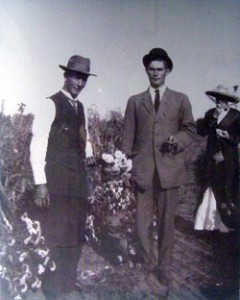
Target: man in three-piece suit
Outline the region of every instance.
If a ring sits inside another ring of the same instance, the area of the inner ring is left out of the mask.
[[[123,135],[122,150],[133,160],[132,179],[136,184],[137,210],[137,225],[139,237],[144,251],[144,256],[146,268],[158,279],[159,284],[167,288],[169,284],[169,270],[171,259],[173,246],[174,222],[175,213],[178,201],[178,187],[186,183],[187,177],[185,161],[184,149],[190,145],[193,141],[195,133],[195,128],[190,101],[185,94],[171,90],[165,85],[165,79],[173,69],[173,63],[166,51],[160,48],[154,48],[148,54],[143,57],[143,63],[150,82],[150,87],[145,91],[129,98],[125,114]],[[154,255],[151,231],[152,224],[155,208],[157,213],[158,247],[158,259]]]
[[[86,134],[84,109],[83,105],[79,100],[79,95],[84,88],[90,75],[95,75],[90,73],[90,59],[77,55],[73,55],[69,60],[67,66],[58,65],[64,72],[64,84],[61,90],[52,96],[42,102],[41,107],[36,113],[33,128],[33,138],[31,146],[31,160],[36,188],[34,200],[37,205],[43,208],[41,226],[42,224],[43,234],[46,240],[46,244],[51,250],[51,256],[56,264],[56,270],[53,272],[46,271],[43,275],[42,290],[47,300],[52,300],[69,299],[69,294],[73,292],[76,288],[77,270],[77,265],[84,241],[85,229],[85,225],[87,214],[87,189],[85,163]],[[47,113],[48,118],[44,118]]]

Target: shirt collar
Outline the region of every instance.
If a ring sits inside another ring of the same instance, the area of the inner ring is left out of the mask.
[[[73,98],[71,94],[65,90],[63,89],[61,89],[61,92],[71,100],[77,101],[78,100],[78,96],[77,98]]]
[[[164,93],[167,87],[165,84],[157,88],[159,90],[160,94],[160,100],[161,100]],[[150,85],[149,90],[150,94],[153,101],[154,101],[155,97],[155,91],[156,89],[151,86]]]
[[[225,117],[228,113],[230,109],[229,106],[228,108],[222,111],[219,115],[217,119],[217,123],[219,124]]]

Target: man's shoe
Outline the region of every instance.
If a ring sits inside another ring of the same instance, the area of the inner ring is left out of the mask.
[[[153,273],[149,273],[146,279],[146,281],[151,288],[152,294],[161,298],[158,299],[167,299],[168,295],[169,295],[169,284],[166,285],[164,281],[164,284],[159,280],[157,276]]]
[[[145,263],[143,266],[145,271],[148,272],[153,273],[156,269],[156,265],[155,264]]]
[[[170,276],[169,272],[165,271],[163,271],[157,270],[156,272],[155,270],[155,275],[160,283],[164,286],[169,287],[170,285]]]

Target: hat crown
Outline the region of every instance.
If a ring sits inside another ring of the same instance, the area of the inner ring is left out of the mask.
[[[220,100],[228,102],[239,102],[240,100],[240,96],[238,90],[238,85],[236,85],[230,88],[223,85],[218,85],[217,87],[211,90],[205,92],[205,94],[214,99],[215,100]]]
[[[160,48],[153,48],[149,53],[149,55],[155,55],[164,56],[168,57],[168,55],[166,51],[164,49]]]
[[[85,57],[75,55],[75,56],[70,57],[70,58],[67,65],[68,68],[78,72],[84,72],[89,73],[90,69],[90,60],[87,58],[83,58]]]
[[[66,71],[72,71],[88,75],[90,75],[97,76],[94,74],[90,74],[90,60],[89,58],[85,58],[79,55],[74,55],[70,57],[66,66],[59,65],[60,68]]]
[[[157,60],[162,60],[166,62],[170,71],[171,71],[173,67],[173,63],[171,59],[168,55],[168,54],[164,49],[160,48],[153,48],[153,49],[149,51],[149,53],[144,56],[142,60],[145,67],[146,68],[152,61]]]

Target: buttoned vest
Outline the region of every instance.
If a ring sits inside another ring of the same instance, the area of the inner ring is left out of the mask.
[[[46,156],[46,162],[54,162],[67,165],[71,167],[72,166],[77,163],[77,160],[85,158],[86,134],[85,123],[85,119],[83,105],[78,101],[78,112],[76,113],[74,109],[70,103],[68,99],[61,91],[49,98],[54,102],[56,109],[56,114],[49,133],[48,144]]]

